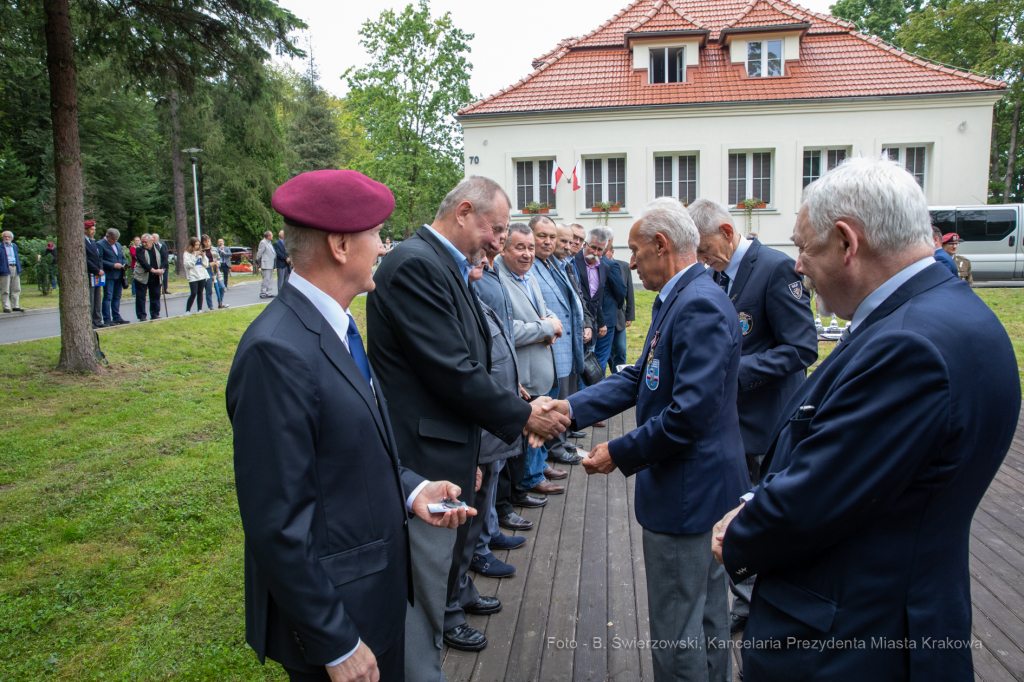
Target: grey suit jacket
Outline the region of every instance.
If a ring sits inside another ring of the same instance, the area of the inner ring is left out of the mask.
[[[508,289],[513,312],[513,334],[519,366],[519,381],[531,396],[547,395],[554,386],[556,377],[553,351],[548,341],[554,338],[554,328],[552,322],[543,318],[554,317],[547,309],[538,283],[532,277],[530,282],[537,302],[535,306],[524,286],[511,272],[499,256],[495,261],[499,276]]]
[[[264,239],[260,241],[257,253],[256,259],[261,269],[274,269],[276,262],[276,254],[272,244]]]

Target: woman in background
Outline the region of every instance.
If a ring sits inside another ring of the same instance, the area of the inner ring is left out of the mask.
[[[185,315],[191,314],[191,307],[194,301],[197,303],[197,311],[202,313],[203,293],[209,280],[208,261],[205,254],[202,250],[198,238],[191,237],[183,255],[183,261],[190,289],[190,295],[187,301]]]

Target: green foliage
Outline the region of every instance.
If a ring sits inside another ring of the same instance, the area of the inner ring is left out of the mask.
[[[396,197],[396,209],[382,236],[405,236],[419,225],[430,221],[443,197],[462,177],[462,135],[454,116],[459,107],[473,100],[468,84],[470,65],[466,57],[472,36],[456,27],[449,12],[432,20],[427,0],[421,0],[418,6],[408,5],[401,13],[385,10],[376,21],[367,21],[360,30],[361,43],[371,55],[369,65],[346,74],[350,89],[347,105],[366,131],[373,155],[358,168],[388,186]]]
[[[9,145],[0,152],[0,226],[18,236],[32,233],[38,219],[38,198],[35,190],[36,180],[28,175],[28,168],[16,155]]]
[[[37,256],[41,255],[46,250],[48,241],[54,241],[53,237],[39,239],[25,238],[16,238],[23,269],[21,280],[23,284],[31,284],[37,282],[36,270],[37,266]]]
[[[37,287],[44,297],[48,295],[52,292],[52,276],[56,273],[57,267],[56,263],[52,254],[44,254],[37,262],[35,268],[35,275]]]
[[[923,0],[838,0],[830,9],[832,15],[855,23],[861,30],[878,36],[889,42],[899,45],[897,33],[910,14],[919,10]]]

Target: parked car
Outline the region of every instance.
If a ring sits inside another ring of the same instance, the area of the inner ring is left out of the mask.
[[[233,265],[240,264],[244,255],[251,263],[252,257],[251,249],[247,247],[235,246],[229,247],[231,254],[231,262]]]
[[[932,223],[945,234],[956,232],[961,240],[957,254],[970,260],[974,280],[1001,280],[1024,279],[1024,249],[1021,243],[1021,227],[1024,222],[1024,204],[991,204],[989,205],[937,206],[930,207]]]

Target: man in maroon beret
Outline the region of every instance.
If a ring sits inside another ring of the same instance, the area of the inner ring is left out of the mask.
[[[88,275],[92,325],[93,329],[99,329],[105,327],[102,316],[102,302],[104,290],[104,273],[102,265],[102,258],[97,244],[94,240],[96,229],[94,220],[88,220],[84,222],[86,263]]]
[[[283,665],[292,680],[403,681],[406,607],[413,588],[408,563],[408,519],[413,515],[429,525],[455,529],[476,511],[465,506],[433,514],[428,507],[458,500],[461,488],[446,481],[430,482],[400,464],[385,400],[369,365],[359,330],[348,307],[355,297],[374,288],[372,268],[383,248],[377,233],[393,210],[394,198],[386,187],[352,170],[326,170],[301,174],[279,187],[271,204],[283,216],[293,272],[279,294],[247,329],[237,349],[226,389],[228,414],[233,426],[236,487],[245,537],[246,640],[263,662],[267,656]],[[279,409],[267,410],[267,395],[279,396]]]

